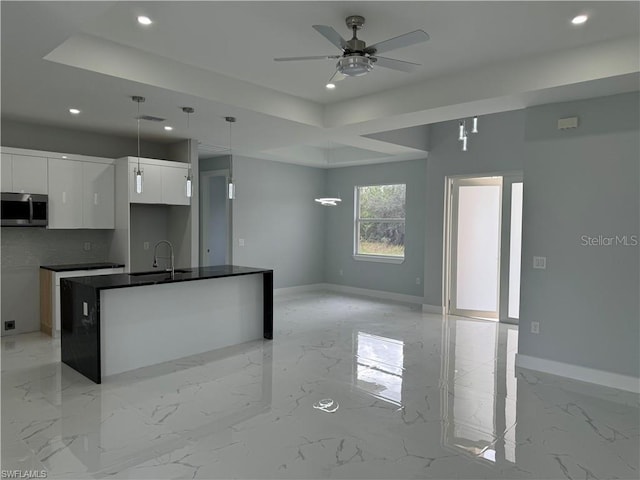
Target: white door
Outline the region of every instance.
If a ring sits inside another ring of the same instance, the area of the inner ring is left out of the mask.
[[[230,207],[227,194],[228,184],[228,170],[220,171],[204,172],[200,178],[201,193],[200,197],[201,213],[200,225],[201,237],[201,266],[208,266],[226,264],[230,264]]]
[[[451,230],[450,299],[449,312],[458,315],[498,320],[500,299],[500,270],[502,177],[475,178],[455,179],[452,184],[451,213]]]
[[[83,164],[84,172],[84,208],[83,215],[85,228],[102,229],[113,229],[115,225],[114,220],[115,204],[114,197],[115,188],[114,183],[114,165],[86,162]]]
[[[83,228],[83,162],[61,159],[48,159],[49,222],[48,228],[54,229]]]
[[[186,181],[189,169],[181,167],[174,167],[162,166],[162,203],[169,205],[189,205],[190,201],[190,198],[186,196]]]
[[[13,166],[12,170],[13,180],[13,191],[20,193],[29,193],[48,194],[47,169],[47,158],[42,157],[19,155],[13,155]]]

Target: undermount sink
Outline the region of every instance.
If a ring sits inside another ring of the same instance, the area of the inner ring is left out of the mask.
[[[156,270],[152,271],[138,272],[129,273],[130,276],[139,276],[154,275],[158,275],[171,274],[171,271],[161,270]],[[174,273],[190,273],[191,271],[192,270],[184,269],[176,269],[175,268]]]

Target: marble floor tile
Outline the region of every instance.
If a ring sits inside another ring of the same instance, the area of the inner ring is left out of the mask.
[[[311,479],[322,478],[377,479],[425,478],[504,479],[572,479],[639,478],[640,402],[637,395],[515,368],[518,327],[490,322],[422,313],[419,306],[318,292],[277,296],[274,307],[274,340],[252,342],[108,377],[98,386],[60,362],[60,341],[37,333],[2,338],[2,470],[39,471],[55,479],[110,478],[135,479],[201,478]]]

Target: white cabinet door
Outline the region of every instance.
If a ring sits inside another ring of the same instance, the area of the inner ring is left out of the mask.
[[[4,192],[13,192],[12,171],[12,154],[0,153],[0,168],[1,191]]]
[[[164,166],[162,168],[162,203],[170,205],[189,205],[190,200],[186,195],[186,179],[188,172],[187,168],[179,168]]]
[[[49,176],[48,180],[49,200],[49,229],[60,229],[83,228],[83,163],[71,160],[49,158],[48,163]]]
[[[99,163],[83,162],[83,185],[84,189],[83,198],[83,224],[84,228],[100,229],[111,229],[115,228],[114,216],[115,206],[114,194],[115,188],[114,184],[115,170],[113,165]]]
[[[145,164],[141,164],[141,168],[143,176],[143,188],[142,193],[136,193],[135,184],[135,172],[137,169],[137,164],[129,164],[130,178],[130,203],[143,203],[147,204],[158,203],[162,203],[162,167],[158,165]]]
[[[41,157],[18,155],[13,154],[12,157],[13,191],[20,193],[27,193],[48,194],[47,158]]]

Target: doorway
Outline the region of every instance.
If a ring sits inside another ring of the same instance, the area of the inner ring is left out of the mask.
[[[444,289],[446,310],[449,314],[482,319],[498,320],[509,323],[517,323],[519,316],[522,210],[523,181],[521,173],[505,175],[452,177],[447,179],[447,196],[445,234],[445,267]]]
[[[201,209],[200,229],[201,237],[200,266],[231,264],[231,232],[230,207],[227,193],[229,178],[229,170],[217,170],[201,172],[200,178],[201,192]]]

